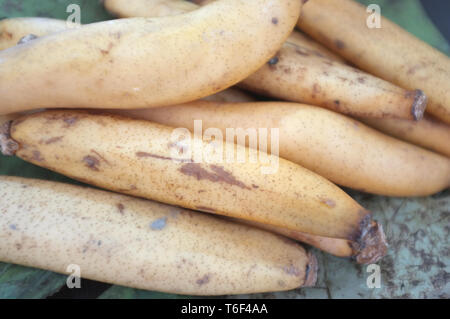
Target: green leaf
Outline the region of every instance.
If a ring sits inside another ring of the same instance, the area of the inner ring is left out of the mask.
[[[155,292],[136,289],[120,286],[115,285],[110,288],[103,293],[98,297],[101,299],[185,299],[190,298],[187,296],[168,294],[159,292]]]
[[[59,290],[61,286],[65,284],[66,276],[43,270],[4,263],[0,263],[0,299],[14,299],[18,298],[35,299],[46,298]]]
[[[41,0],[37,1],[33,0],[0,0],[0,17],[30,17],[34,16],[43,17],[48,17],[66,20],[72,12],[67,13],[67,7],[71,4],[79,5],[81,10],[81,24],[89,23],[112,19],[113,17],[108,13],[106,11],[100,1],[96,0]]]
[[[435,26],[424,10],[419,0],[357,0],[364,5],[377,4],[380,6],[382,15],[393,21],[417,37],[448,55],[450,54],[450,47],[446,40]]]

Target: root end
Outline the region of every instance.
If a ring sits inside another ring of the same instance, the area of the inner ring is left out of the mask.
[[[355,242],[353,249],[358,252],[354,257],[359,264],[370,264],[375,263],[379,260],[386,255],[388,246],[384,232],[382,226],[375,221],[371,221],[371,223],[364,229],[361,237],[357,244]]]
[[[414,93],[414,101],[412,105],[411,112],[413,116],[414,120],[418,121],[422,119],[424,115],[428,100],[427,96],[426,95],[423,91],[419,90],[415,90]]]
[[[317,259],[313,253],[309,252],[308,251],[308,256],[309,262],[307,266],[305,276],[305,280],[303,286],[304,287],[311,287],[315,286],[317,279],[318,268],[318,264]]]
[[[13,156],[19,148],[19,144],[11,138],[10,134],[11,124],[12,126],[12,121],[7,121],[3,123],[0,123],[0,149],[2,154],[6,156]]]

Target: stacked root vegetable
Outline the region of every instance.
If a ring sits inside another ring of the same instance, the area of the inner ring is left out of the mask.
[[[14,177],[0,177],[0,260],[64,273],[68,264],[79,264],[83,277],[137,288],[192,295],[218,295],[287,290],[315,284],[318,261],[298,243],[303,242],[337,256],[353,258],[358,263],[375,263],[387,253],[387,246],[382,226],[361,206],[338,186],[386,196],[426,196],[450,187],[450,59],[383,18],[381,29],[368,29],[366,8],[350,0],[227,0],[190,2],[179,0],[104,0],[105,7],[121,19],[80,26],[69,25],[64,21],[39,18],[4,19],[0,23],[0,78],[1,152],[106,190]],[[228,129],[266,128],[267,140],[279,142],[277,153],[250,143],[250,138],[221,140],[206,133],[209,127],[225,136]],[[210,160],[193,156],[198,149],[209,152]],[[201,134],[194,134],[195,120],[202,120]],[[225,157],[235,153],[244,155],[242,161]],[[269,163],[276,163],[276,170],[266,170]]]

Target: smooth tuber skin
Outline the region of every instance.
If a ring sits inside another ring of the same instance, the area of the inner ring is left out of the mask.
[[[366,23],[369,16],[364,6],[352,0],[316,0],[305,3],[297,26],[303,31],[361,69],[373,74],[406,89],[411,90],[421,89],[429,99],[428,112],[450,125],[450,58],[417,38],[386,18],[381,18],[381,28],[369,28]]]
[[[294,31],[280,50],[261,68],[238,85],[259,94],[278,99],[321,106],[342,113],[357,116],[380,118],[398,118],[419,121],[423,116],[427,103],[427,96],[420,90],[406,90],[393,84],[347,65],[342,58],[298,32]],[[134,0],[130,5],[122,1],[110,0],[119,16],[145,16],[150,17],[162,15],[158,7],[164,4],[165,7],[179,7],[185,5],[187,1],[179,0]],[[164,10],[164,15],[173,15],[180,14],[179,10]],[[200,6],[208,5],[214,1],[194,1]],[[196,10],[190,2],[185,11]]]
[[[330,109],[336,112],[360,117],[375,118],[397,118],[417,121],[423,117],[427,103],[427,98],[421,90],[411,91],[405,90],[397,86],[347,65],[316,54],[316,52],[304,46],[291,43],[288,40],[272,59],[256,72],[238,84],[248,90],[278,99],[315,105]]]
[[[170,126],[194,129],[194,120],[202,120],[203,130],[213,127],[225,132],[227,128],[279,128],[279,155],[312,171],[337,184],[358,190],[379,195],[404,197],[415,196],[428,196],[450,187],[450,159],[446,157],[383,134],[355,120],[334,112],[321,108],[303,104],[280,102],[235,103],[231,104],[198,101],[181,105],[153,109],[120,111],[120,114],[148,120]]]
[[[414,144],[428,149],[446,156],[450,158],[450,125],[444,123],[432,117],[427,115],[420,121],[414,122],[406,120],[390,119],[377,119],[361,118],[360,120],[370,126],[380,131],[397,138]]]
[[[379,237],[376,237],[380,242],[371,245],[367,245],[363,249],[355,242],[343,239],[333,238],[314,235],[309,234],[296,231],[292,231],[287,229],[267,224],[238,219],[232,219],[233,221],[238,222],[285,236],[294,240],[302,242],[324,251],[338,257],[344,257],[351,258],[360,264],[370,264],[378,262],[381,258],[385,256],[387,252],[388,246],[383,230],[381,229]],[[373,249],[374,246],[382,247],[381,248]]]
[[[115,191],[206,212],[259,222],[316,235],[346,239],[357,242],[359,249],[367,249],[368,243],[380,251],[384,250],[384,243],[375,239],[382,238],[382,231],[371,219],[373,215],[336,186],[322,177],[300,166],[280,158],[230,143],[225,143],[212,148],[210,142],[191,135],[187,129],[174,135],[174,128],[139,120],[104,114],[96,114],[78,111],[47,111],[22,117],[12,123],[10,137],[19,144],[16,156],[35,164],[61,173],[84,182]],[[224,154],[244,154],[243,160],[228,161]],[[198,161],[199,144],[203,150],[203,160]]]
[[[53,19],[49,18],[30,17],[10,18],[0,20],[0,51],[15,46],[25,36],[32,34],[38,37],[58,32],[67,30],[68,26],[67,22],[64,20]]]
[[[302,3],[295,0],[221,0],[189,13],[169,17],[120,19],[95,23],[45,36],[0,52],[0,115],[44,107],[49,108],[120,108],[153,107],[186,102],[202,98],[226,89],[247,77],[272,57],[292,31],[300,13]]]
[[[317,259],[293,241],[271,233],[181,208],[90,188],[40,180],[0,176],[0,187],[2,195],[0,201],[0,261],[44,269],[67,274],[67,267],[72,264],[79,265],[83,278],[142,289],[189,295],[220,295],[279,291],[314,285],[317,277]]]

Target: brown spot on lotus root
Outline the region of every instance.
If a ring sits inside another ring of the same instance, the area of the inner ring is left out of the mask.
[[[46,160],[42,157],[40,152],[36,150],[32,152],[32,160],[39,162],[42,162]]]
[[[273,16],[272,20],[271,20],[274,25],[277,25],[279,21],[278,18],[274,17]]]
[[[209,275],[204,275],[204,276],[196,281],[197,284],[201,286],[202,285],[207,284],[210,280],[210,279]]]
[[[65,128],[69,127],[73,125],[78,121],[78,117],[70,117],[68,118],[64,118],[63,120],[65,124],[66,122]]]
[[[148,157],[164,160],[170,160],[178,162],[192,162],[192,160],[188,159],[180,159],[169,157],[157,155],[145,152],[138,152],[137,151],[136,156],[139,157],[143,158]]]
[[[118,203],[117,206],[118,209],[121,215],[122,214],[123,216],[125,208],[125,207],[122,203]]]
[[[289,275],[290,275],[294,276],[299,277],[302,273],[298,268],[292,265],[291,265],[284,267],[283,271]]]
[[[114,46],[115,45],[111,42],[110,42],[107,49],[101,49],[100,52],[103,53],[101,54],[105,56],[109,54],[111,50]]]
[[[242,182],[238,180],[229,172],[225,171],[223,167],[216,165],[209,165],[211,172],[202,167],[202,165],[198,163],[190,163],[182,166],[179,170],[182,174],[195,177],[198,180],[208,180],[212,182],[222,182],[231,185],[237,186],[244,189],[251,189]]]
[[[96,151],[92,149],[91,150],[92,154],[93,153],[103,161],[107,164],[110,165],[111,165],[103,156]]]
[[[49,144],[55,143],[61,141],[63,137],[64,136],[60,136],[56,137],[53,137],[45,141],[44,143],[48,145]]]
[[[98,166],[100,165],[100,161],[96,158],[92,156],[88,155],[83,158],[83,162],[85,163],[87,167],[94,171],[99,171],[99,170]]]
[[[346,47],[345,43],[341,40],[337,39],[335,42],[336,47],[339,49],[344,49]]]

